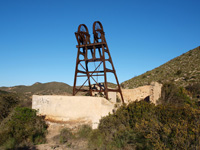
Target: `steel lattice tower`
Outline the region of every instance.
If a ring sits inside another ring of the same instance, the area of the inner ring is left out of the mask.
[[[75,95],[80,91],[88,91],[91,96],[93,95],[93,92],[100,92],[104,93],[106,99],[108,99],[108,92],[119,92],[121,96],[122,101],[124,104],[124,101],[120,86],[118,80],[116,73],[110,53],[108,47],[105,37],[105,33],[102,25],[99,21],[95,21],[93,25],[93,29],[94,41],[92,44],[90,41],[90,34],[89,34],[87,26],[84,24],[80,24],[78,28],[78,30],[75,34],[78,44],[76,47],[78,48],[77,58],[76,62],[75,75],[74,80],[73,95]],[[115,79],[118,86],[114,89],[108,88],[108,84],[107,75],[109,73],[114,74]],[[83,84],[77,88],[76,84],[77,82],[77,78],[81,77],[85,77],[87,78]],[[98,61],[98,65],[92,70],[91,71],[89,63],[94,63]],[[96,76],[98,80],[98,77],[102,76],[103,78],[103,84],[98,82],[95,78],[95,76]],[[85,89],[84,84],[85,86],[86,82],[88,82],[88,89]],[[92,80],[96,84],[94,85],[91,84]],[[112,68],[107,68],[108,63],[111,67]]]

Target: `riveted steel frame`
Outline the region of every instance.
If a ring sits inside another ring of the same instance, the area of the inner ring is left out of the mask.
[[[92,96],[93,91],[94,92],[103,92],[105,96],[106,99],[108,99],[108,92],[119,92],[123,103],[124,103],[124,101],[122,93],[116,73],[110,53],[108,47],[105,37],[105,33],[104,33],[102,24],[98,21],[95,21],[93,25],[94,43],[90,43],[90,36],[86,25],[83,24],[79,25],[78,30],[75,34],[77,39],[78,45],[76,46],[78,50],[76,62],[75,72],[74,81],[73,91],[73,95],[75,95],[80,91],[88,92]],[[113,73],[117,84],[117,88],[113,89],[108,88],[107,77],[107,73]],[[83,84],[78,88],[77,88],[76,84],[78,76],[79,77],[87,77],[87,78]],[[104,78],[104,87],[103,87],[95,80],[93,76],[103,76]],[[99,65],[92,71],[89,70],[88,65],[91,62],[99,62]],[[99,88],[100,89],[92,89],[91,80],[93,80]],[[110,63],[112,68],[110,69],[106,68],[106,63]],[[83,89],[84,85],[88,82],[88,89]],[[88,59],[88,54],[90,51],[92,58]],[[100,65],[103,65],[103,70],[99,71]],[[96,56],[96,50],[99,54],[99,57]],[[78,69],[80,65],[83,70]],[[105,58],[105,54],[107,54],[108,58]],[[83,59],[80,59],[81,54],[83,57]],[[84,66],[82,63],[85,63],[85,68]]]

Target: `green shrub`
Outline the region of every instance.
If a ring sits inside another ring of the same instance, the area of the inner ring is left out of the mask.
[[[196,97],[200,95],[200,83],[196,83],[194,84],[189,85],[185,88],[190,92],[191,92],[191,93],[194,98],[198,98]]]
[[[70,139],[74,138],[73,133],[72,135],[71,129],[67,128],[63,128],[65,129],[62,129],[59,136],[60,142],[62,144],[67,143]]]
[[[194,100],[193,100],[188,96],[188,92],[185,88],[181,87],[177,87],[175,84],[171,83],[164,83],[162,87],[161,96],[161,97],[158,101],[159,104],[166,105],[170,105],[168,104],[175,106],[183,106],[187,104],[191,106],[197,107],[194,105],[196,105]]]
[[[96,129],[92,131],[89,137],[88,144],[88,146],[89,148],[95,150],[93,149],[103,148],[103,140],[104,142],[103,137],[104,139],[103,134],[100,133],[100,130]]]
[[[181,75],[182,71],[180,70],[179,70],[174,74],[178,76]]]
[[[36,116],[36,111],[28,108],[18,107],[16,107],[11,113],[4,121],[1,125],[0,128],[0,146],[4,147],[6,149],[11,149],[28,146],[35,144],[45,143],[45,135],[47,127],[46,123],[45,122],[42,117]]]
[[[120,108],[113,114],[103,118],[100,121],[99,128],[93,131],[90,137],[89,142],[89,147],[92,149],[98,149],[96,150],[105,149],[111,150],[114,149],[145,149],[149,150],[156,149],[200,149],[200,125],[200,110],[194,108],[187,105],[183,105],[178,107],[170,105],[160,105],[156,106],[153,104],[142,101],[139,102],[134,102],[126,106],[123,106]]]
[[[11,110],[14,107],[19,103],[19,98],[17,94],[5,92],[4,91],[0,91],[0,122],[8,116]]]
[[[77,132],[78,139],[79,138],[88,138],[90,135],[92,131],[92,130],[91,126],[87,125],[83,125],[81,126],[80,126]]]

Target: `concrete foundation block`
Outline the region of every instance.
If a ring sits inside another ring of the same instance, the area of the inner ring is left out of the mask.
[[[86,123],[87,124],[91,124],[92,128],[94,129],[98,127],[99,121],[101,118],[113,112],[114,106],[115,105],[104,98],[100,97],[80,96],[63,96],[45,95],[41,96],[37,95],[33,95],[32,100],[32,109],[34,109],[38,111],[38,115],[44,115],[46,119],[50,121],[61,122],[79,122],[82,124]]]

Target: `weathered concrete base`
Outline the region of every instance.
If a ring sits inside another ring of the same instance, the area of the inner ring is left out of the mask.
[[[111,103],[116,103],[116,100],[117,96],[116,92],[108,92],[108,97],[109,101],[113,102]],[[93,92],[93,96],[98,97],[103,97],[101,96],[100,96],[98,92]]]
[[[33,95],[32,100],[32,109],[34,109],[38,110],[38,115],[44,115],[46,120],[57,122],[75,123],[80,122],[80,124],[91,124],[93,129],[97,128],[101,117],[108,115],[108,114],[113,112],[114,107],[114,103],[109,102],[109,101],[104,98],[100,97],[80,96],[59,96],[47,95],[43,96]]]
[[[153,82],[149,85],[141,86],[137,88],[131,89],[122,89],[122,93],[126,104],[127,103],[128,103],[138,100],[138,101],[143,100],[149,101],[155,104],[157,104],[157,100],[161,97],[161,92],[162,84],[160,84],[157,82]],[[118,92],[118,96],[120,99],[120,96]]]

